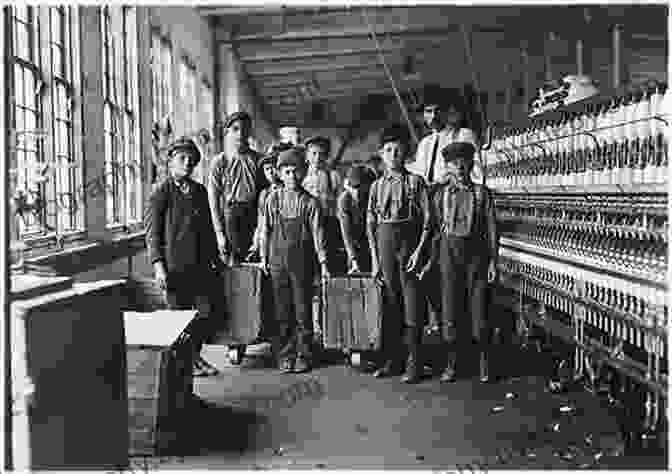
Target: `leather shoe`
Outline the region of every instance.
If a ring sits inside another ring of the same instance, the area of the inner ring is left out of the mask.
[[[387,361],[384,365],[376,370],[373,375],[377,378],[381,378],[388,377],[394,375],[395,370],[394,369],[394,365],[392,361]]]
[[[455,368],[451,365],[449,365],[449,366],[445,368],[440,378],[440,382],[443,383],[452,383],[456,381],[456,373]]]
[[[303,357],[298,357],[295,362],[294,365],[293,372],[296,373],[302,373],[309,372],[311,369],[311,365],[308,359],[307,359]]]
[[[294,370],[294,361],[293,361],[289,359],[281,359],[279,365],[280,371],[283,373],[292,373]]]

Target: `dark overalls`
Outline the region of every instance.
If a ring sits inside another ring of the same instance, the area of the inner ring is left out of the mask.
[[[407,355],[417,363],[423,323],[423,295],[419,287],[420,283],[415,276],[406,272],[406,266],[410,256],[418,246],[423,229],[423,225],[428,217],[423,215],[430,209],[421,209],[413,193],[424,192],[424,186],[420,178],[404,172],[401,176],[392,179],[401,180],[401,194],[397,196],[383,192],[385,186],[390,186],[387,174],[379,179],[371,190],[369,202],[369,226],[371,226],[372,212],[375,213],[375,244],[384,282],[384,309],[381,327],[380,354],[382,360],[393,365],[395,372],[402,367]],[[412,180],[416,183],[415,187],[411,186]]]
[[[312,355],[313,330],[312,319],[313,278],[315,273],[313,237],[307,216],[300,212],[296,217],[286,217],[281,214],[279,205],[275,205],[276,201],[269,204],[278,210],[271,216],[266,216],[273,222],[270,238],[270,256],[269,261],[276,315],[277,336],[275,346],[276,353],[280,359],[292,359],[298,356],[310,359]],[[311,199],[305,193],[300,199]],[[269,199],[277,198],[277,194]],[[306,209],[302,205],[300,209]]]
[[[435,195],[435,204],[439,218],[440,232],[440,266],[443,290],[441,323],[443,337],[448,346],[448,364],[450,369],[455,370],[456,352],[463,352],[474,340],[482,361],[487,354],[490,343],[490,327],[488,323],[489,287],[487,280],[488,266],[491,259],[496,258],[497,248],[497,239],[492,201],[487,190],[483,186],[475,185],[466,188],[459,188],[452,185],[446,185]]]

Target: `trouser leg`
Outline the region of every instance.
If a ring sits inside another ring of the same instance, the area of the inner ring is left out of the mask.
[[[293,312],[294,308],[292,288],[288,272],[284,269],[271,269],[271,278],[275,308],[275,316],[277,332],[274,339],[274,351],[280,359],[294,357],[296,353],[296,342],[294,336]]]
[[[393,362],[397,364],[404,360],[402,337],[404,314],[403,288],[401,282],[399,261],[397,255],[398,242],[399,236],[392,227],[382,226],[378,230],[378,247],[379,257],[384,283],[384,301],[385,305],[381,327],[381,344],[380,351],[381,359],[385,362]]]
[[[460,316],[466,310],[465,305],[466,301],[465,274],[462,259],[463,249],[459,242],[449,238],[443,237],[441,243],[441,250],[440,267],[442,286],[441,321],[441,329],[446,351],[446,378],[450,379],[455,375],[461,332]]]
[[[488,319],[489,293],[489,289],[487,281],[487,265],[477,254],[470,263],[469,261],[467,280],[468,284],[468,304],[471,327],[471,337],[475,342],[477,356],[479,359],[479,370],[480,378],[484,380],[488,378],[488,374],[489,358],[491,346],[491,330]]]
[[[305,274],[302,272],[290,272],[289,275],[291,283],[295,312],[296,351],[298,355],[308,360],[312,360],[313,327],[312,308],[313,282],[313,277],[311,273]]]

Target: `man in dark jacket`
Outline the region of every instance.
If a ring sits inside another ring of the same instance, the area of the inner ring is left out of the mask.
[[[217,244],[208,203],[206,187],[190,178],[200,159],[200,151],[191,139],[185,137],[177,140],[168,149],[168,165],[170,176],[151,194],[146,233],[147,244],[157,283],[165,294],[169,309],[197,309],[198,315],[186,330],[190,335],[195,358],[194,375],[214,375],[217,370],[198,356],[204,341],[209,335],[211,326],[213,277],[212,266],[218,262]]]

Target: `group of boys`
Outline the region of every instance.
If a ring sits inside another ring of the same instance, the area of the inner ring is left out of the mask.
[[[189,178],[201,154],[190,139],[178,139],[168,150],[170,178],[156,190],[150,201],[147,241],[158,284],[166,291],[169,307],[178,309],[196,305],[199,315],[192,324],[192,349],[197,356],[211,329],[213,268],[222,263],[235,266],[256,253],[262,270],[271,278],[275,312],[272,348],[281,371],[298,373],[310,370],[314,362],[312,299],[316,278],[329,279],[336,260],[335,247],[345,247],[347,273],[369,272],[383,287],[384,309],[381,323],[380,362],[375,376],[403,375],[402,382],[415,383],[421,379],[423,366],[419,352],[427,304],[435,309],[447,347],[442,381],[455,381],[457,342],[476,339],[480,353],[482,382],[487,380],[488,325],[487,320],[487,287],[496,277],[497,238],[491,192],[471,179],[477,147],[470,130],[458,128],[459,110],[436,99],[425,104],[425,122],[434,131],[420,143],[415,161],[405,163],[410,146],[407,130],[395,125],[382,131],[378,156],[369,166],[352,165],[343,184],[327,164],[331,142],[326,137],[315,137],[299,145],[298,133],[274,146],[263,157],[248,147],[252,117],[242,111],[227,118],[226,150],[214,160],[207,188]],[[216,372],[207,362],[196,356],[195,375],[207,375]],[[457,110],[458,121],[450,119]]]

